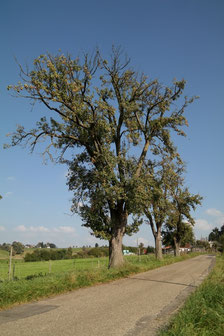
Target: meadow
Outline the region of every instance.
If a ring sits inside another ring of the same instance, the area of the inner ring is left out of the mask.
[[[25,278],[28,276],[42,274],[40,275],[54,274],[58,273],[94,270],[101,268],[107,269],[108,263],[108,257],[104,257],[96,258],[91,257],[91,258],[74,259],[56,260],[45,261],[29,262],[25,262],[21,259],[14,258],[12,261],[12,265],[11,278],[15,278],[16,280]],[[126,263],[134,265],[142,266],[146,265],[152,267],[150,268],[158,267],[161,263],[155,259],[154,253],[149,255],[145,255],[137,256],[135,255],[125,256]],[[9,258],[0,261],[0,281],[8,280],[9,262]],[[162,264],[166,264],[171,262],[175,259],[170,255],[164,257]]]
[[[75,259],[57,260],[51,261],[24,262],[21,258],[21,260],[17,259],[13,259],[12,264],[12,277],[17,279],[21,279],[25,278],[30,275],[47,274],[64,272],[82,270],[92,270],[101,267],[107,267],[108,262],[108,258],[107,257],[103,258],[91,258]],[[7,280],[8,278],[9,263],[8,260],[0,260],[0,280]]]
[[[166,255],[162,261],[156,260],[154,255],[137,256],[135,255],[125,257],[125,266],[115,269],[107,269],[108,258],[89,258],[51,261],[37,262],[26,262],[13,260],[13,265],[15,265],[14,280],[7,280],[8,276],[8,261],[3,259],[0,263],[0,279],[2,279],[0,283],[0,309],[5,309],[17,304],[37,300],[44,297],[48,297],[83,287],[90,286],[95,284],[109,282],[118,279],[126,277],[130,275],[156,268],[196,256],[199,253],[193,253],[177,257]]]

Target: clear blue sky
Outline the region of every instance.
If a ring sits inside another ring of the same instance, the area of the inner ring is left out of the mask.
[[[187,80],[186,95],[199,95],[199,99],[187,109],[186,114],[189,121],[186,138],[176,139],[176,143],[187,165],[187,182],[192,192],[201,194],[204,198],[203,205],[193,214],[196,220],[195,233],[197,238],[204,237],[216,226],[220,227],[224,222],[224,181],[223,177],[224,157],[224,134],[223,130],[224,120],[223,98],[224,94],[224,39],[224,2],[220,0],[144,0],[84,1],[54,0],[42,1],[14,0],[0,3],[0,37],[1,53],[0,76],[0,140],[1,144],[0,153],[1,162],[0,169],[0,194],[4,197],[0,202],[0,243],[16,240],[26,243],[36,243],[40,241],[55,242],[58,246],[81,245],[93,245],[96,241],[87,230],[81,227],[81,220],[76,216],[69,216],[72,194],[67,191],[65,174],[67,167],[51,164],[43,165],[39,149],[31,156],[27,150],[19,147],[3,150],[1,145],[8,141],[5,135],[15,130],[17,123],[31,128],[43,109],[40,105],[32,111],[28,101],[11,97],[6,89],[7,85],[18,82],[18,69],[14,57],[23,65],[27,64],[31,65],[34,58],[45,52],[55,53],[60,49],[75,56],[83,51],[92,51],[97,45],[107,56],[112,44],[121,45],[131,58],[133,65],[140,71],[144,71],[150,78],[157,78],[165,84],[170,84],[173,78]],[[146,244],[153,244],[152,234],[145,224],[137,235],[124,239],[127,244],[135,245],[138,238]]]

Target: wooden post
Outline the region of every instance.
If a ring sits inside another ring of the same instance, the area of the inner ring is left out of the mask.
[[[15,277],[15,262],[13,265],[13,271],[12,278],[14,281]]]
[[[137,237],[137,239],[138,253],[138,260],[140,263],[140,252],[139,241]]]
[[[49,260],[49,273],[51,273],[51,260]]]
[[[11,246],[10,252],[9,267],[8,276],[8,280],[11,280],[11,275],[12,261],[12,253],[13,247]]]

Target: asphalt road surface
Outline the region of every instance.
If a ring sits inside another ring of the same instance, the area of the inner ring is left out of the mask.
[[[108,284],[104,284],[77,290],[71,293],[44,300],[34,303],[22,305],[9,310],[0,311],[0,336],[6,336],[113,336],[146,336],[156,335],[158,329],[166,323],[169,319],[171,314],[175,312],[181,305],[189,294],[195,289],[209,272],[213,265],[215,260],[213,256],[202,255],[195,258],[180,262],[154,270],[132,276],[126,279],[118,280]]]

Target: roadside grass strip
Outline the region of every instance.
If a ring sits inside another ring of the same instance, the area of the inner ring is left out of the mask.
[[[154,255],[142,256],[130,256],[125,258],[126,262],[123,267],[114,269],[107,269],[108,258],[93,258],[89,263],[84,259],[78,261],[76,260],[74,265],[71,260],[52,261],[51,269],[55,270],[50,273],[47,273],[48,265],[45,269],[45,274],[40,266],[40,264],[35,267],[38,262],[34,263],[23,263],[24,268],[27,264],[27,269],[23,269],[23,275],[21,272],[21,278],[16,277],[14,281],[4,280],[0,282],[0,309],[5,309],[17,304],[29,302],[63,293],[84,287],[90,286],[96,284],[108,282],[118,279],[127,277],[130,275],[146,271],[187,259],[197,256],[200,253],[193,253],[177,257],[166,255],[162,261],[156,260]],[[83,263],[83,267],[80,267],[81,263]]]
[[[159,336],[224,336],[224,255],[216,257],[216,265],[208,277],[199,287],[187,300],[185,304],[178,314],[173,319],[166,329],[160,332]]]

